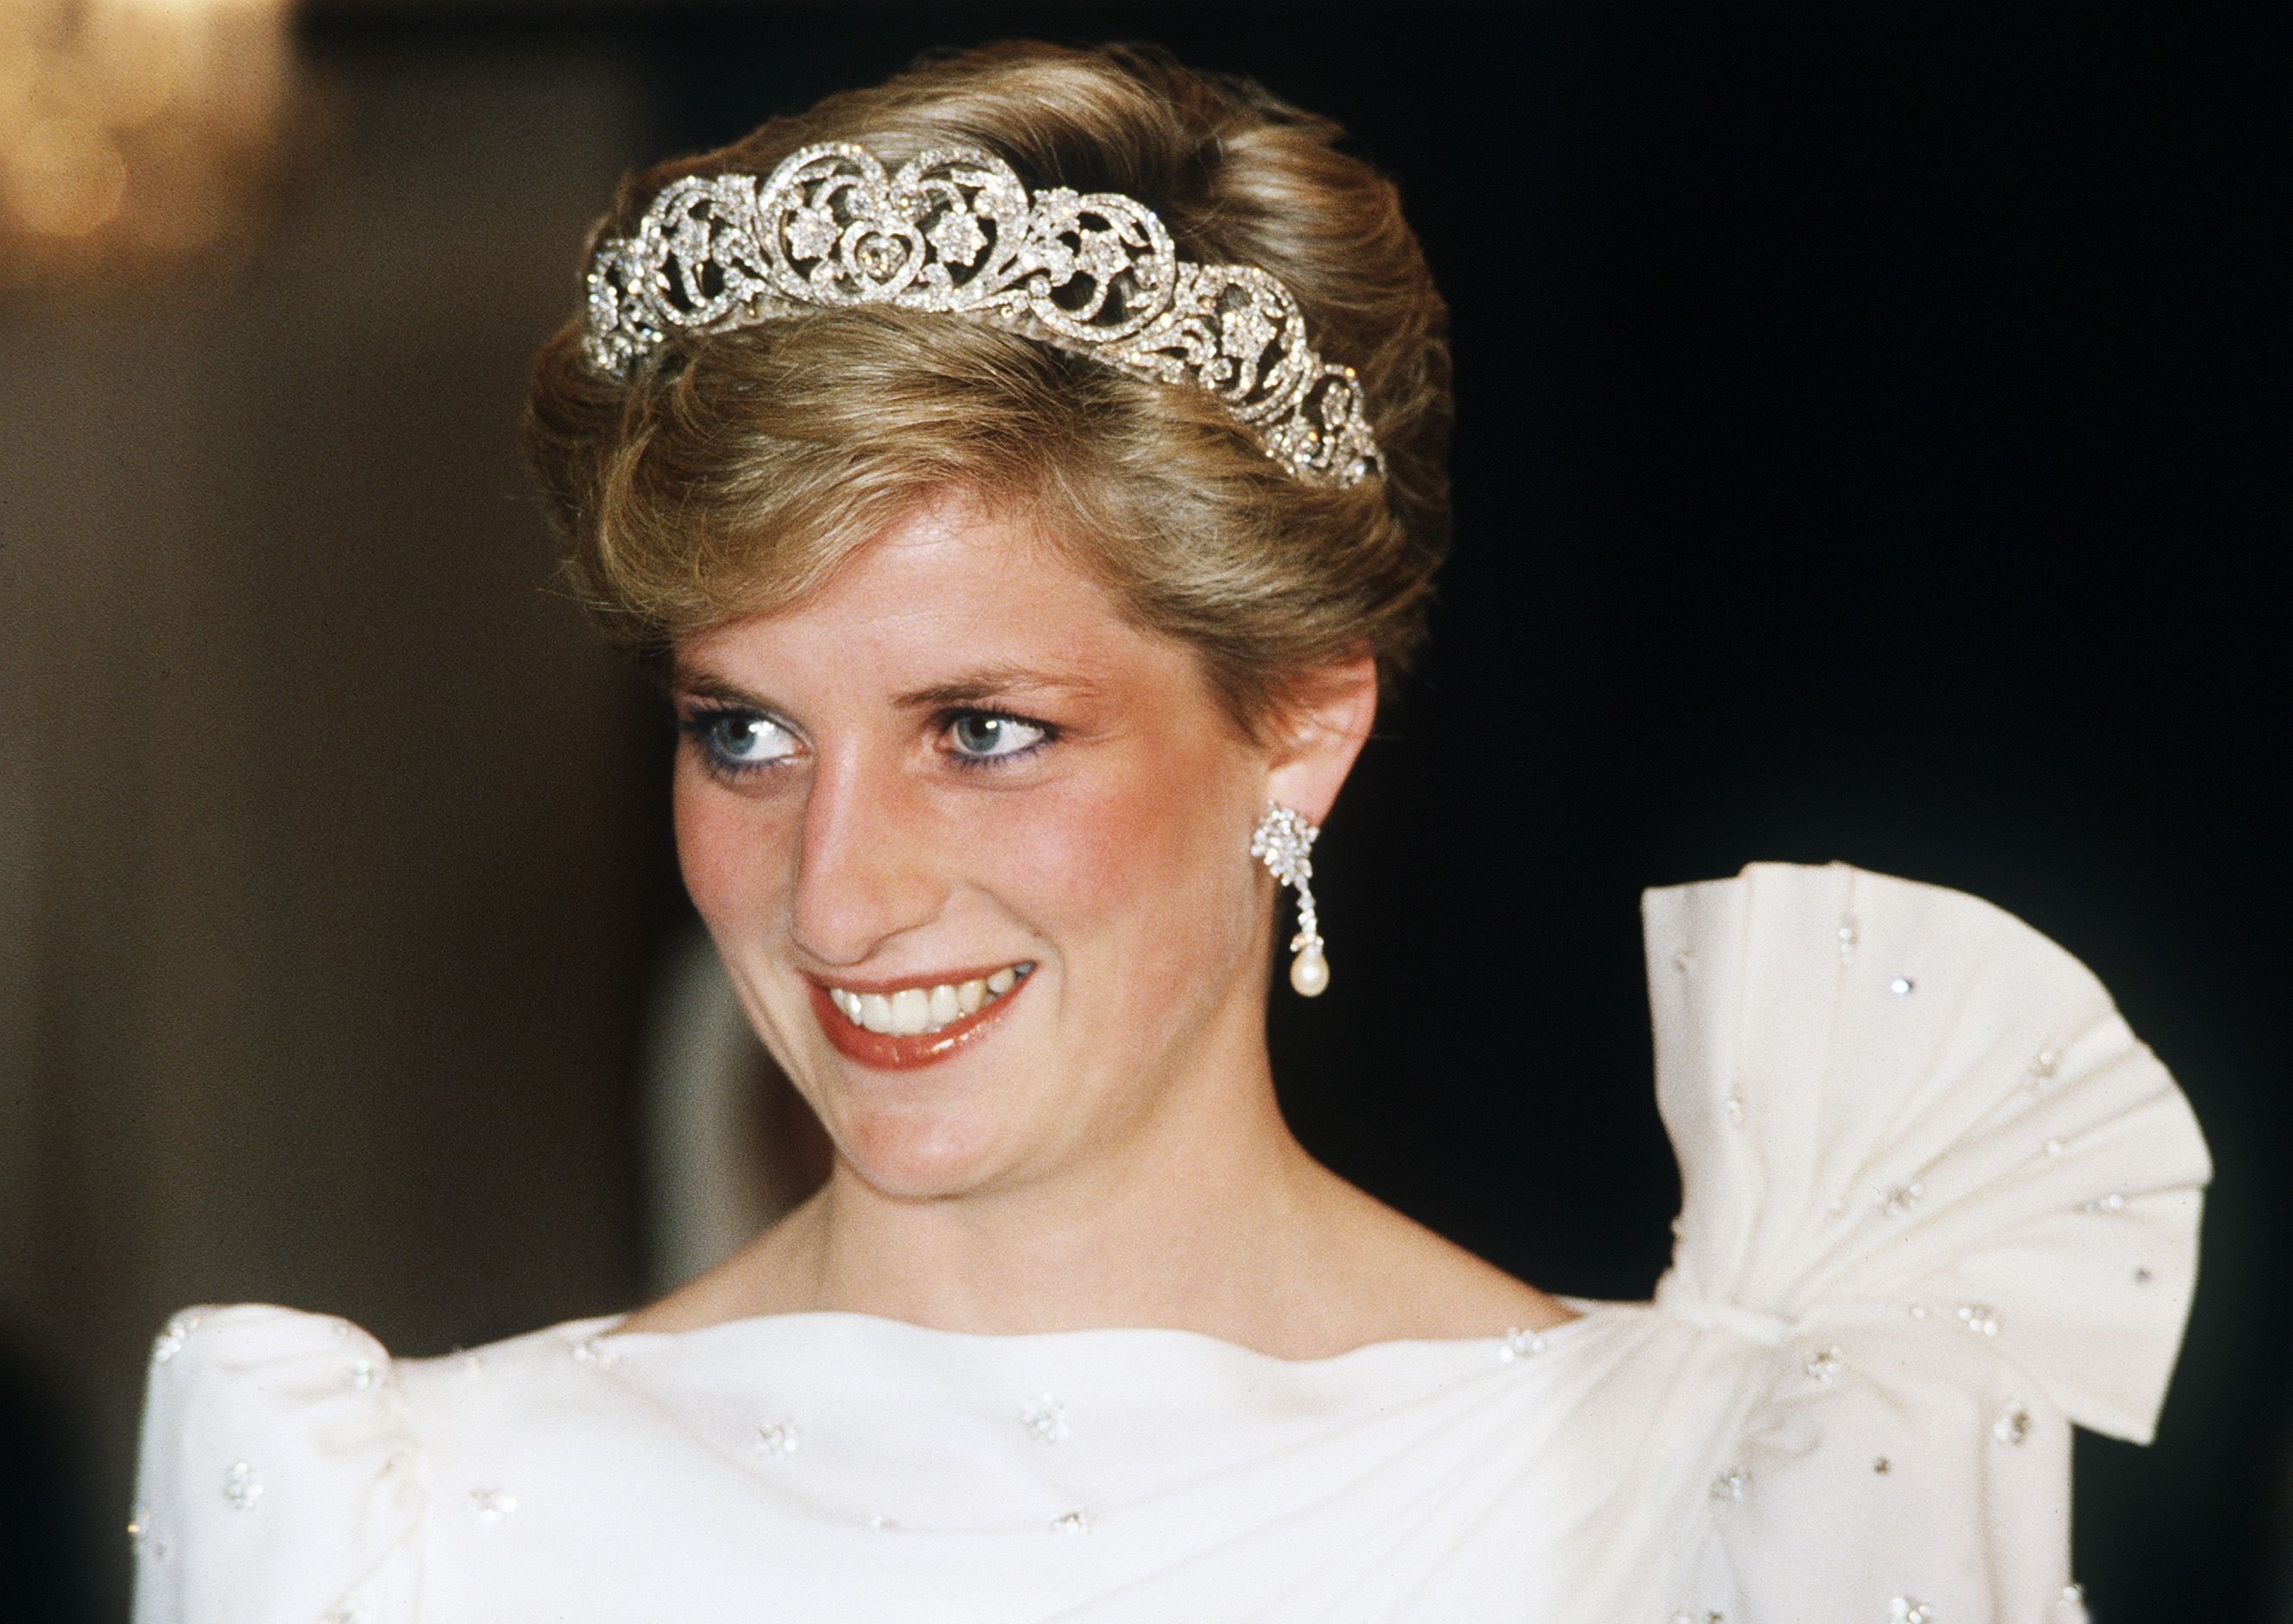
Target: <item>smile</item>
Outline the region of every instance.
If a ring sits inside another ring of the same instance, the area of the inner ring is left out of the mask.
[[[953,1053],[1002,1012],[1035,968],[1032,962],[1020,962],[984,973],[902,985],[846,987],[807,982],[817,1018],[831,1044],[848,1057],[875,1067],[899,1070],[928,1063]]]

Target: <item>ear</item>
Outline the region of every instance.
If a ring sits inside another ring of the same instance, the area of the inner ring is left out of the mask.
[[[1369,733],[1375,717],[1379,675],[1374,658],[1365,655],[1327,668],[1308,683],[1299,697],[1276,714],[1268,764],[1268,799],[1293,808],[1317,825],[1325,820]]]

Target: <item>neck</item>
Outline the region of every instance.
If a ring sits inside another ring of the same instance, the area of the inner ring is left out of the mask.
[[[1277,1340],[1291,1314],[1283,1283],[1310,1276],[1304,1254],[1316,1232],[1314,1217],[1343,1185],[1307,1155],[1279,1115],[1258,1015],[1226,1046],[1222,1065],[1198,1055],[1130,1133],[1025,1183],[955,1196],[919,1199],[886,1195],[839,1159],[824,1189],[760,1242],[759,1276],[781,1281],[777,1306],[869,1313],[947,1329],[991,1334],[1144,1326],[1188,1329],[1260,1347]]]

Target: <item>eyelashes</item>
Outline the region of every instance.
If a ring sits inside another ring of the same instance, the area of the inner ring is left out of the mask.
[[[763,711],[718,704],[689,704],[677,718],[679,730],[711,775],[725,781],[739,780],[790,761],[803,753],[802,740],[792,727]],[[1055,724],[1009,712],[968,707],[948,709],[932,717],[939,755],[960,772],[995,771],[1033,757],[1057,739],[1061,731]]]

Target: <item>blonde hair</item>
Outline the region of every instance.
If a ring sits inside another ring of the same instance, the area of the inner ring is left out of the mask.
[[[591,240],[628,232],[660,187],[685,174],[767,174],[787,154],[816,141],[855,141],[892,166],[932,145],[970,144],[1003,156],[1029,186],[1121,191],[1158,212],[1184,257],[1263,267],[1292,290],[1324,357],[1357,368],[1388,473],[1349,488],[1308,485],[1284,473],[1205,392],[1145,382],[1038,342],[952,317],[878,307],[814,311],[719,335],[681,338],[625,385],[596,376],[582,358],[578,319],[547,343],[537,361],[526,422],[527,451],[571,551],[571,575],[612,636],[651,657],[737,617],[791,602],[918,505],[955,495],[993,511],[1025,513],[1101,581],[1133,623],[1193,645],[1212,690],[1247,729],[1320,669],[1367,653],[1390,680],[1417,649],[1449,521],[1445,458],[1451,411],[1445,311],[1390,183],[1334,145],[1341,132],[1245,81],[1193,72],[1155,47],[1068,48],[1017,41],[929,61],[876,88],[841,93],[716,151],[631,176]]]

